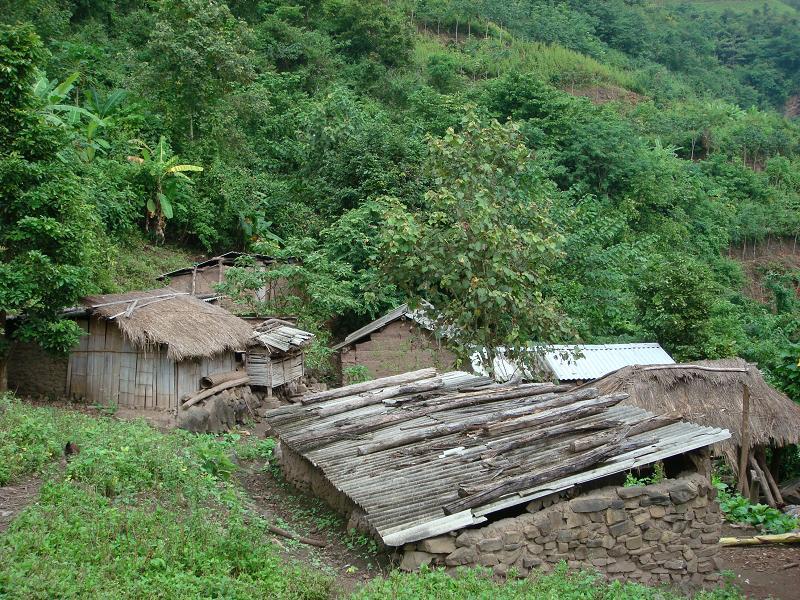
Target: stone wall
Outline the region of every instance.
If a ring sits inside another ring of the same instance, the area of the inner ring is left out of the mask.
[[[222,391],[186,409],[177,408],[177,427],[198,433],[220,433],[233,430],[244,423],[246,419],[264,415],[264,410],[280,407],[280,401],[276,398],[267,399],[256,393],[247,385],[242,385]]]
[[[26,342],[14,342],[11,346],[8,363],[8,381],[9,389],[23,396],[36,396],[61,397],[65,395],[69,357],[49,354],[37,344]]]
[[[694,473],[653,485],[637,487],[607,487],[567,500],[552,498],[532,502],[525,514],[497,521],[485,526],[427,539],[404,546],[401,567],[411,571],[423,564],[446,565],[450,570],[460,566],[490,566],[497,575],[505,575],[513,568],[518,575],[525,576],[533,569],[549,570],[562,560],[572,569],[596,569],[610,579],[618,578],[649,584],[660,583],[706,585],[719,581],[717,556],[721,529],[721,518],[715,490],[706,477]]]
[[[348,518],[348,529],[352,528],[371,533],[363,512],[354,502],[343,493],[334,487],[321,471],[309,461],[283,443],[279,443],[276,449],[276,456],[284,478],[297,489],[312,494],[326,502],[330,507]]]
[[[340,356],[342,370],[357,365],[365,366],[371,378],[385,377],[429,367],[433,367],[441,371],[451,370],[455,363],[455,356],[436,339],[433,334],[411,321],[401,319],[372,334],[368,340],[342,349]]]

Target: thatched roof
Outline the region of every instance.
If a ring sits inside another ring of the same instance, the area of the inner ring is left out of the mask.
[[[739,445],[743,403],[743,387],[746,383],[750,390],[750,427],[751,445],[766,445],[781,446],[800,442],[800,406],[785,395],[769,386],[755,366],[738,358],[732,359],[701,361],[689,364],[624,367],[590,384],[599,389],[601,394],[625,392],[630,396],[624,403],[660,414],[674,412],[696,423],[729,429],[733,437],[720,448],[728,457],[735,456],[734,446]]]
[[[170,358],[181,360],[188,358],[207,357],[224,352],[244,349],[252,334],[252,328],[248,323],[220,307],[168,288],[131,292],[123,294],[91,296],[84,299],[84,304],[91,313],[116,322],[123,333],[134,346],[144,348],[165,345]]]

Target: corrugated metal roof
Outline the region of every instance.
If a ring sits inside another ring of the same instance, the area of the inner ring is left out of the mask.
[[[485,521],[488,514],[586,482],[729,439],[729,431],[670,419],[660,420],[641,408],[618,404],[626,395],[600,396],[594,387],[566,392],[567,387],[550,384],[490,384],[488,379],[456,371],[441,376],[441,388],[430,391],[437,378],[423,380],[418,388],[404,387],[394,396],[387,396],[387,388],[310,405],[282,407],[266,415],[282,444],[305,457],[323,473],[332,484],[366,512],[366,518],[387,545],[396,546]],[[553,468],[574,465],[574,471],[553,477]],[[596,443],[604,434],[606,442]]]
[[[632,365],[674,364],[675,362],[658,343],[632,343],[628,344],[576,345],[560,345],[554,346],[544,354],[542,360],[558,381],[590,380],[599,378],[620,368]],[[581,352],[576,359],[571,353],[577,348]]]

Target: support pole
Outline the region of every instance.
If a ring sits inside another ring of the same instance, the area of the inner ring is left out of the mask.
[[[740,430],[740,453],[738,469],[738,478],[739,476],[738,488],[741,494],[747,496],[749,491],[747,481],[747,471],[749,454],[750,436],[749,426],[750,402],[750,392],[749,388],[745,383],[743,391],[743,399],[742,422]]]

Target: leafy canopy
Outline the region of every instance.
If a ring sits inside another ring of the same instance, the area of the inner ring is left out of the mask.
[[[397,202],[387,215],[387,225],[383,246],[386,257],[386,274],[407,296],[432,303],[442,330],[448,333],[463,355],[475,347],[484,354],[485,364],[491,365],[498,347],[507,346],[509,356],[530,355],[522,350],[535,342],[546,343],[569,334],[557,300],[547,292],[555,277],[552,267],[558,257],[561,238],[549,214],[552,197],[558,192],[538,165],[535,154],[525,146],[517,124],[483,120],[473,112],[463,119],[459,132],[449,128],[443,137],[429,139],[428,173],[431,183],[419,211],[409,212]]]

